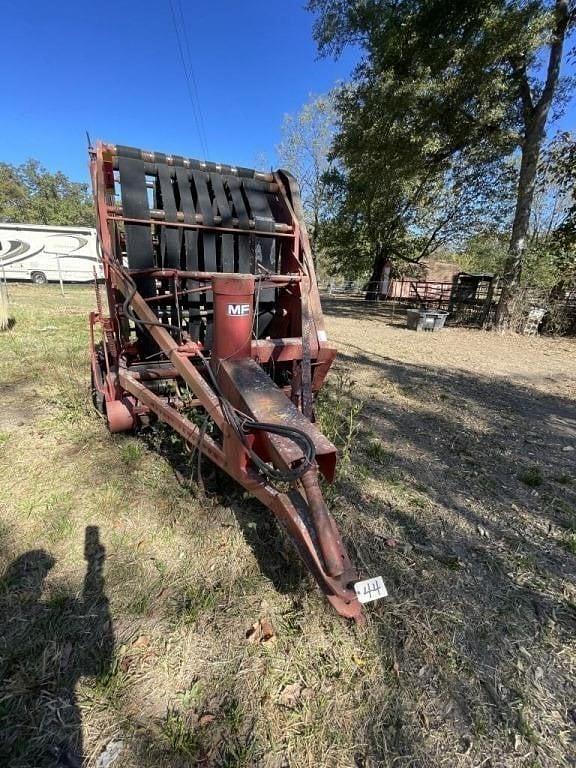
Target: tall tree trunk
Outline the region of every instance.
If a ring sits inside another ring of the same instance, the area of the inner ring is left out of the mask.
[[[375,257],[370,278],[365,296],[365,301],[375,301],[378,299],[379,295],[380,282],[382,278],[383,270],[388,260],[380,250]]]
[[[507,258],[505,264],[502,279],[502,290],[496,314],[496,326],[502,330],[511,327],[515,303],[520,287],[520,282],[532,207],[537,173],[538,162],[544,136],[545,120],[536,122],[526,133],[523,145],[516,206]]]
[[[538,101],[534,104],[526,66],[526,59],[521,59],[513,62],[514,76],[517,82],[522,106],[524,125],[524,138],[521,149],[522,154],[515,213],[513,222],[511,238],[502,278],[502,292],[497,309],[495,323],[499,329],[510,328],[514,306],[518,293],[534,195],[535,185],[540,154],[545,135],[546,123],[558,82],[563,48],[569,17],[568,0],[555,0],[555,27],[552,34],[545,85]]]

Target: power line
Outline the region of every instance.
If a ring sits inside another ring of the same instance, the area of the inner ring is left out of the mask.
[[[201,130],[203,135],[204,146],[208,149],[208,142],[205,129],[205,125],[199,93],[193,65],[193,59],[191,53],[191,48],[189,40],[188,29],[184,15],[182,4],[181,0],[177,0],[178,8],[182,23],[183,36],[188,56],[188,67],[195,96]]]
[[[208,148],[203,129],[201,112],[199,110],[199,101],[196,103],[194,92],[195,80],[193,81],[187,66],[180,36],[177,19],[174,7],[173,0],[169,0],[169,4],[176,37],[179,54],[185,78],[187,91],[192,109],[193,116],[202,150],[206,159],[208,158]]]

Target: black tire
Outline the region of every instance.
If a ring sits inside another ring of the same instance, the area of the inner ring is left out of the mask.
[[[44,272],[36,271],[31,273],[31,278],[32,282],[39,285],[48,283],[47,277]]]

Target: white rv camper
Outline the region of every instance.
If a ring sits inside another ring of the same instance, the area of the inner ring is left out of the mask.
[[[51,226],[4,223],[0,223],[0,279],[15,280],[30,280],[39,284],[51,281],[76,282],[86,282],[94,280],[95,269],[97,279],[103,279],[103,273],[99,253],[96,229],[78,226]]]

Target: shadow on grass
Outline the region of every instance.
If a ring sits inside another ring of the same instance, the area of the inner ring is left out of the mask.
[[[270,580],[278,592],[283,594],[295,592],[306,581],[306,573],[298,555],[290,546],[275,520],[272,512],[254,498],[247,496],[243,489],[231,477],[203,457],[198,471],[198,455],[191,456],[183,450],[182,443],[169,428],[157,423],[152,427],[142,430],[140,435],[150,449],[155,451],[169,463],[179,484],[196,496],[201,495],[207,503],[227,507],[232,510],[242,534],[253,553],[263,574]]]
[[[574,729],[576,690],[569,649],[576,630],[576,603],[568,585],[576,583],[576,559],[563,544],[568,531],[576,530],[573,453],[561,450],[576,436],[576,407],[573,401],[503,379],[421,365],[407,364],[365,352],[338,356],[347,369],[358,364],[376,374],[363,415],[366,430],[391,450],[382,466],[359,448],[355,465],[339,480],[338,493],[358,510],[357,525],[347,531],[350,550],[359,554],[364,569],[383,575],[393,598],[369,610],[385,668],[397,670],[396,690],[380,723],[370,727],[373,758],[415,766],[438,765],[443,753],[438,740],[442,732],[451,734],[452,763],[465,753],[473,761],[496,760],[498,765],[516,765],[517,751],[533,755],[533,765],[560,765],[575,751],[567,736]],[[523,467],[539,466],[543,480],[536,490],[521,481]],[[388,491],[389,501],[368,489],[371,482]],[[393,535],[400,542],[396,547],[385,544]],[[390,381],[396,385],[395,395],[388,397]]]
[[[356,466],[338,481],[343,513],[351,503],[359,510],[357,523],[347,529],[348,546],[371,575],[382,573],[389,587],[392,600],[370,609],[370,630],[378,645],[383,667],[391,681],[388,690],[370,694],[381,699],[365,729],[367,752],[358,754],[357,766],[507,765],[563,765],[571,748],[565,740],[573,729],[576,686],[569,670],[572,661],[566,651],[576,629],[576,609],[563,585],[576,578],[576,559],[560,545],[561,533],[574,523],[573,457],[561,450],[570,442],[576,414],[573,401],[505,380],[429,366],[404,364],[359,349],[358,355],[340,355],[347,368],[358,364],[397,386],[402,398],[390,397],[376,385],[364,412],[366,423],[395,454],[392,465],[383,467],[359,454]],[[242,490],[223,473],[204,466],[203,475],[208,498],[232,509],[261,567],[279,591],[294,592],[304,573],[296,557],[285,558],[282,539],[268,511],[242,496]],[[181,484],[189,485],[194,471],[179,447],[170,441],[150,445],[171,464]],[[519,478],[520,469],[533,464],[541,467],[544,480],[537,497]],[[385,503],[366,488],[368,479],[392,488],[405,498],[402,504]],[[382,517],[405,546],[387,547],[380,532]]]
[[[361,297],[353,298],[342,298],[334,296],[322,296],[322,307],[325,315],[354,320],[371,320],[386,321],[390,324],[404,326],[406,322],[406,306],[389,302],[367,301]]]
[[[84,758],[82,743],[81,718],[75,692],[76,683],[82,675],[106,675],[111,663],[114,639],[102,574],[105,551],[99,540],[98,527],[86,527],[85,552],[87,567],[81,598],[75,599],[65,587],[52,585],[49,595],[43,599],[46,578],[55,564],[54,558],[44,550],[32,550],[21,555],[9,566],[0,583],[0,676],[2,691],[0,698],[0,764],[22,768],[82,768]]]
[[[357,755],[357,765],[437,765],[448,754],[452,764],[473,765],[490,759],[506,766],[516,765],[516,750],[532,755],[539,765],[561,765],[570,749],[565,736],[573,726],[576,688],[565,651],[576,630],[576,609],[563,585],[576,578],[576,559],[561,544],[563,532],[576,522],[569,508],[574,501],[572,455],[563,451],[576,425],[576,410],[573,401],[504,379],[422,365],[405,364],[358,349],[357,355],[339,355],[347,370],[357,364],[396,386],[401,397],[389,397],[375,385],[364,412],[366,425],[392,450],[392,466],[382,467],[362,454],[338,483],[339,508],[345,518],[350,503],[359,510],[358,520],[345,531],[349,549],[367,575],[383,574],[392,595],[391,601],[369,609],[371,629],[391,684],[386,691],[372,693],[378,701],[375,717],[364,725],[366,752]],[[282,542],[270,513],[254,502],[241,500],[241,490],[224,473],[205,468],[203,474],[208,494],[233,511],[261,567],[279,591],[295,592],[304,572],[295,556],[285,560]],[[168,446],[156,448],[171,463],[181,482],[191,481],[190,464]],[[393,488],[406,502],[388,505],[367,489],[367,479]],[[544,479],[537,495],[519,479],[523,467],[540,465]],[[406,547],[387,548],[384,536],[378,534],[383,519]]]

